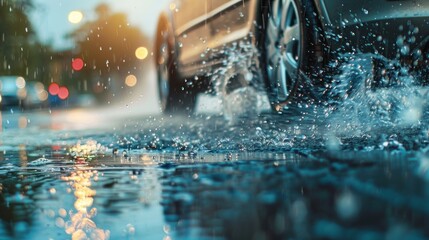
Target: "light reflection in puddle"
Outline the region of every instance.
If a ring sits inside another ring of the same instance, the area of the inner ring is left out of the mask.
[[[97,214],[97,208],[93,207],[94,198],[96,194],[95,190],[91,189],[91,181],[96,181],[98,178],[98,172],[94,170],[77,170],[69,175],[71,176],[62,177],[62,181],[67,181],[70,186],[70,190],[76,198],[74,205],[76,212],[70,208],[68,214],[64,214],[65,210],[60,208],[59,212],[61,217],[57,218],[56,225],[64,228],[66,233],[70,235],[72,239],[108,239],[111,231],[98,228],[96,223],[93,221],[93,217]],[[61,216],[68,215],[69,220],[65,222]]]

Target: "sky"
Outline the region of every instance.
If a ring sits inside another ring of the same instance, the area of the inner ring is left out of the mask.
[[[148,36],[152,37],[156,29],[157,20],[159,12],[165,8],[168,0],[33,0],[35,8],[30,14],[30,18],[33,23],[33,26],[40,40],[45,43],[50,43],[56,50],[63,50],[73,48],[73,42],[63,37],[68,33],[79,27],[79,24],[73,24],[68,21],[68,15],[70,11],[77,10],[83,12],[84,16],[82,23],[86,20],[93,20],[96,16],[94,12],[95,7],[101,3],[107,3],[113,12],[122,12],[127,14],[130,24],[139,28]]]

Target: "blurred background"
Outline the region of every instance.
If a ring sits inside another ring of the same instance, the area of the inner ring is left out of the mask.
[[[157,103],[152,63],[152,39],[156,26],[158,14],[167,5],[167,0],[126,0],[122,1],[106,0],[95,0],[91,1],[81,0],[0,0],[0,104],[3,111],[14,109],[26,110],[35,109],[80,107],[129,103],[133,101],[150,101],[145,104],[149,107]]]

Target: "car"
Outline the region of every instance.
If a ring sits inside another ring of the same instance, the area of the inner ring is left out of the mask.
[[[11,76],[5,75],[7,76],[0,76],[0,105],[2,106],[2,110],[13,108],[22,107],[22,101],[26,96],[26,92],[25,85],[26,87],[26,82],[24,78],[20,76]]]
[[[429,0],[355,0],[351,1],[333,0],[176,0],[170,2],[166,11],[160,14],[155,41],[154,52],[160,100],[163,111],[167,113],[193,111],[198,93],[210,88],[210,80],[208,76],[223,65],[231,52],[221,50],[243,41],[249,42],[256,49],[264,85],[272,107],[275,111],[282,111],[284,106],[295,99],[302,97],[306,94],[317,101],[324,99],[327,86],[325,75],[335,71],[335,63],[344,55],[362,53],[372,54],[388,59],[395,59],[427,79],[429,51]],[[380,66],[374,56],[374,66]],[[304,94],[298,94],[299,89],[304,89]],[[384,71],[378,71],[379,75]]]

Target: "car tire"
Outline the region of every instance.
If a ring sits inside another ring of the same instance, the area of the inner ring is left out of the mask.
[[[160,103],[162,112],[168,114],[188,114],[193,112],[195,108],[196,99],[198,91],[192,84],[188,85],[186,79],[182,78],[178,70],[177,53],[175,50],[175,43],[173,34],[169,24],[165,17],[161,17],[158,24],[156,44],[155,46],[156,52],[156,65],[158,89]]]
[[[315,77],[323,67],[326,60],[326,55],[323,46],[324,41],[316,11],[311,0],[273,0],[264,8],[262,16],[265,26],[260,38],[261,57],[261,65],[269,100],[273,109],[278,112],[283,112],[285,106],[293,102],[304,99],[313,101],[319,98],[320,86],[323,86],[322,82]]]

